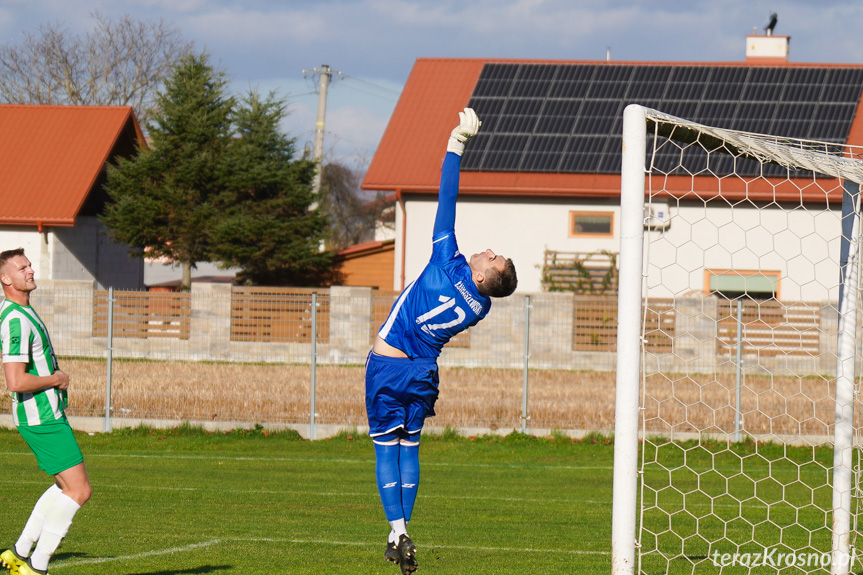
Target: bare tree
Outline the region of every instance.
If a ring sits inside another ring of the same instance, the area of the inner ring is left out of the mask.
[[[24,35],[23,40],[0,46],[0,100],[8,103],[31,104],[103,105],[131,105],[142,124],[149,118],[151,105],[157,89],[179,59],[191,52],[193,43],[183,41],[177,28],[164,22],[139,20],[127,14],[113,19],[97,11],[92,14],[95,21],[94,29],[83,37],[72,34],[59,23],[42,24],[37,32]]]
[[[382,221],[382,215],[388,207],[384,196],[381,192],[372,200],[364,200],[360,195],[361,173],[342,164],[332,163],[323,165],[322,174],[322,204],[328,215],[331,227],[330,248],[337,250],[352,245],[374,239],[376,226]]]

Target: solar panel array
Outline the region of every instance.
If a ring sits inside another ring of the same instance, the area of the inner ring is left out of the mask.
[[[466,150],[461,169],[469,171],[620,174],[623,109],[633,102],[699,123],[723,128],[845,144],[863,87],[863,68],[835,67],[647,65],[489,63],[484,66],[469,102],[484,123],[481,131]],[[782,168],[775,166],[764,171],[769,175],[786,174]],[[727,170],[711,161],[711,169],[717,173],[730,172],[730,161]],[[756,174],[760,169],[753,161],[749,171]],[[707,162],[705,157],[692,162]]]

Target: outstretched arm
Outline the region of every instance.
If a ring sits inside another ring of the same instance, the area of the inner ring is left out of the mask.
[[[442,171],[438,204],[433,233],[435,237],[441,232],[454,228],[456,200],[458,196],[460,160],[465,147],[465,143],[477,133],[481,124],[474,110],[466,108],[459,115],[460,123],[451,133],[448,143]]]

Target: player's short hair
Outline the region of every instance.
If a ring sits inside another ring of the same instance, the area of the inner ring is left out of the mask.
[[[510,295],[515,291],[518,281],[515,267],[511,259],[507,258],[502,271],[492,270],[487,270],[483,281],[477,289],[484,295],[492,297],[502,298]]]
[[[24,256],[24,248],[18,248],[16,249],[8,250],[0,252],[0,269],[2,269],[9,260],[17,256]]]

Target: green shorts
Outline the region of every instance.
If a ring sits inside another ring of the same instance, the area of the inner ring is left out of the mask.
[[[72,430],[66,419],[53,423],[34,426],[19,426],[18,430],[36,457],[40,469],[44,470],[48,475],[55,475],[83,462],[83,457]]]

